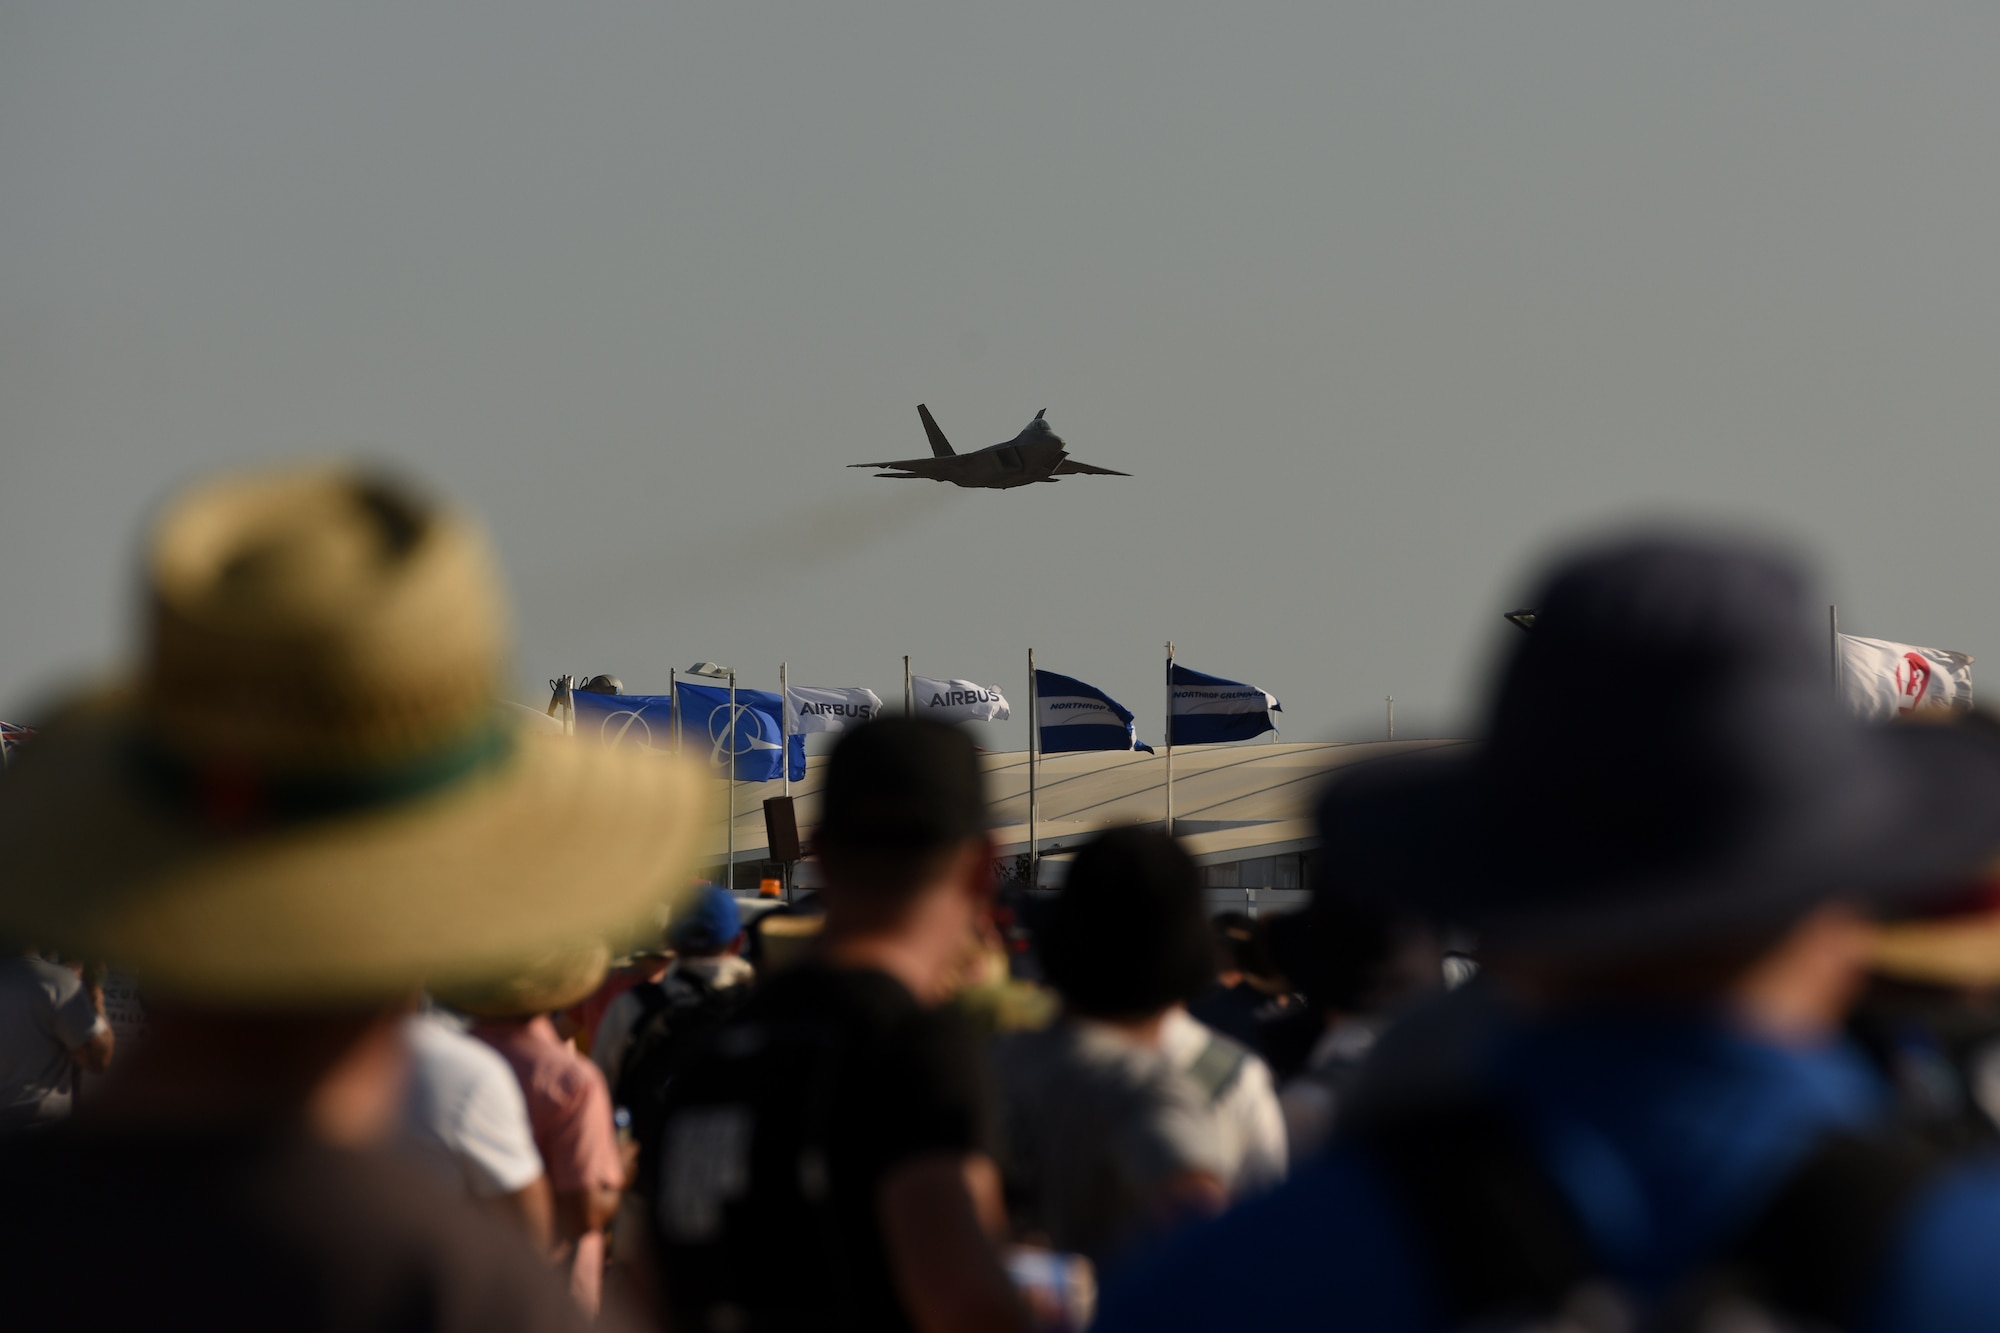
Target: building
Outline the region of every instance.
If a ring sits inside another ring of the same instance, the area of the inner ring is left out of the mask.
[[[1355,743],[1253,743],[1176,749],[1173,757],[1175,830],[1204,872],[1212,909],[1286,908],[1303,902],[1304,858],[1315,846],[1311,809],[1324,780],[1345,765],[1388,755],[1464,742],[1416,740]],[[1101,751],[1044,755],[1037,763],[1038,888],[1059,888],[1074,848],[1093,833],[1121,824],[1161,825],[1164,815],[1166,763],[1164,754]],[[1006,877],[1024,876],[1028,851],[1028,756],[1021,751],[985,755],[999,857]],[[781,783],[739,783],[736,794],[737,888],[754,890],[765,863],[767,843],[761,802],[781,792]],[[805,780],[792,784],[802,838],[810,845],[825,760],[809,757]],[[817,882],[816,867],[809,862],[799,867],[793,883],[809,887]],[[723,848],[719,829],[712,851],[719,877]]]

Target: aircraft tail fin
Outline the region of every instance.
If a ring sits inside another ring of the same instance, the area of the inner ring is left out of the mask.
[[[954,456],[954,451],[924,404],[920,404],[918,410],[928,439],[935,456],[941,458]]]

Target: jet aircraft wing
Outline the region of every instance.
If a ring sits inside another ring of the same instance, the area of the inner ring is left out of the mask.
[[[847,465],[851,468],[892,469],[907,471],[935,470],[940,460],[935,457],[926,457],[921,459],[917,459]]]
[[[1123,472],[1079,462],[1073,459],[1065,459],[1054,468],[1054,475],[1075,474],[1126,476],[1132,475]]]

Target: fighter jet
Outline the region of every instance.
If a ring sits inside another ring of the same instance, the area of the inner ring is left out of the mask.
[[[925,405],[919,404],[918,411],[933,452],[933,457],[849,466],[882,469],[878,477],[894,479],[929,479],[969,488],[1011,488],[1033,483],[1055,481],[1059,476],[1079,474],[1125,476],[1131,475],[1069,459],[1062,439],[1055,434],[1044,419],[1045,408],[1012,440],[962,455],[955,453]]]

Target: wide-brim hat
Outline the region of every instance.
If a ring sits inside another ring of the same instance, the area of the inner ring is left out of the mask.
[[[399,486],[331,467],[230,478],[198,489],[166,508],[145,553],[145,640],[133,678],[65,708],[0,777],[0,840],[10,851],[0,886],[0,935],[130,969],[151,994],[219,1004],[337,1004],[508,975],[566,942],[623,941],[655,933],[706,827],[706,784],[670,756],[599,748],[517,725],[493,702],[504,665],[505,613],[492,558],[472,525]]]
[[[1483,742],[1353,766],[1331,783],[1321,803],[1316,888],[1399,910],[1419,910],[1475,931],[1485,946],[1555,955],[1639,955],[1730,935],[1775,930],[1824,901],[1843,898],[1891,915],[1970,882],[2000,854],[2000,744],[1985,726],[1867,724],[1845,714],[1833,696],[1802,573],[1789,558],[1754,543],[1663,536],[1585,551],[1559,564],[1536,600],[1536,627],[1518,640],[1502,671]]]
[[[585,1000],[600,988],[610,968],[611,949],[598,941],[578,941],[552,949],[516,972],[488,979],[435,986],[434,997],[454,1009],[477,1018],[504,1019],[526,1018],[568,1008]]]

